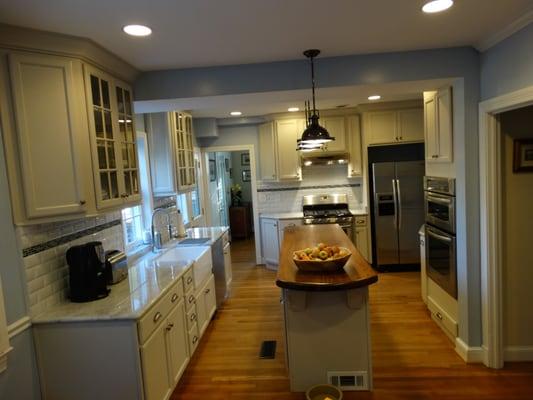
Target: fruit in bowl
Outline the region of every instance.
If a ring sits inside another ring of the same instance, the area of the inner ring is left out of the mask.
[[[310,247],[293,252],[293,259],[298,268],[303,271],[332,272],[342,270],[342,269],[352,254],[348,249],[334,245],[328,245],[324,243],[320,243],[314,247]]]

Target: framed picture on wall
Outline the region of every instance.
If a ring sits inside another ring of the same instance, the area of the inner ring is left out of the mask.
[[[209,160],[209,174],[210,182],[212,182],[216,181],[217,176],[216,175],[216,164],[215,160]]]
[[[243,170],[242,173],[242,181],[245,182],[250,182],[251,180],[251,174],[250,170]]]
[[[241,156],[241,166],[249,166],[250,164],[250,158],[249,153],[242,153]]]
[[[513,169],[513,172],[533,172],[533,139],[515,139],[514,142]]]

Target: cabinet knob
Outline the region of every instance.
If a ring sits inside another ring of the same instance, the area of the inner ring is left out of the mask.
[[[162,318],[162,314],[159,312],[158,312],[154,315],[153,322],[156,323]]]
[[[195,321],[197,317],[195,313],[193,313],[192,315],[191,313],[190,321],[193,322]]]
[[[171,298],[171,302],[173,303],[177,300],[179,296],[175,293],[174,293]]]
[[[79,203],[81,205],[85,205],[86,203],[86,201],[84,200],[80,200]]]
[[[194,336],[192,342],[194,344],[198,341],[198,337],[196,336]]]
[[[166,328],[167,331],[170,331],[174,326],[174,324],[172,323],[168,323],[167,327]]]
[[[211,293],[210,292],[210,289],[208,288],[207,288],[204,293],[207,294]]]
[[[403,140],[403,138],[404,137],[400,136],[400,140]]]
[[[188,300],[190,302],[188,303],[193,303],[194,299],[194,297],[195,296],[191,295]]]
[[[187,281],[186,282],[187,284],[191,284],[193,282],[193,278],[192,277],[188,277]]]

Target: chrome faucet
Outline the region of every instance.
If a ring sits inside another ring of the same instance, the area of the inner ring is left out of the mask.
[[[166,214],[167,218],[167,229],[169,234],[169,238],[172,238],[172,226],[170,220],[170,215],[167,209],[163,208],[155,208],[152,214],[151,221],[152,250],[154,252],[156,252],[162,248],[162,240],[160,232],[156,232],[154,222],[154,218],[158,213],[162,213]]]

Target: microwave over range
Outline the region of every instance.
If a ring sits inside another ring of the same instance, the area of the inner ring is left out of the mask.
[[[424,182],[426,245],[426,263],[428,276],[451,296],[457,299],[457,277],[456,254],[456,214],[455,179],[450,178],[430,177],[425,176]]]

